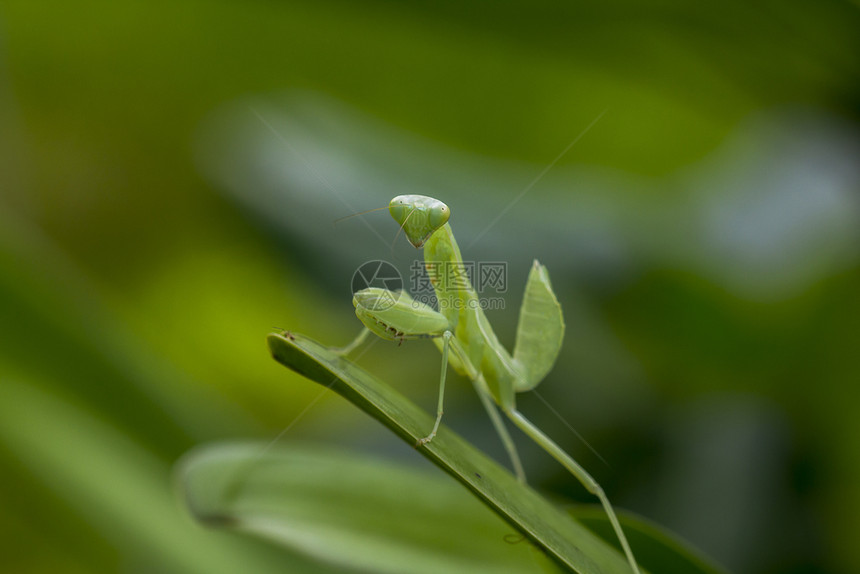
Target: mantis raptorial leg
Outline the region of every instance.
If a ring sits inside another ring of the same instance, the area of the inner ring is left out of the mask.
[[[593,494],[598,497],[611,523],[634,573],[639,574],[638,566],[613,509],[600,485],[571,457],[516,409],[514,393],[532,390],[552,368],[560,351],[564,333],[562,312],[551,286],[546,268],[535,261],[528,278],[520,314],[514,353],[510,354],[499,342],[480,306],[478,296],[471,284],[463,277],[452,277],[451,269],[462,270],[464,263],[449,223],[450,209],[441,201],[422,195],[402,195],[390,200],[389,211],[413,246],[424,249],[425,262],[439,305],[439,311],[415,300],[405,292],[394,292],[372,287],[355,292],[353,300],[357,316],[366,327],[354,342],[338,350],[345,354],[357,347],[370,331],[384,339],[398,341],[430,337],[440,349],[443,356],[437,414],[432,431],[415,446],[427,444],[433,440],[442,418],[445,383],[448,364],[471,380],[506,448],[518,477],[524,481],[524,474],[513,442],[497,411],[496,406],[521,430],[557,460]]]

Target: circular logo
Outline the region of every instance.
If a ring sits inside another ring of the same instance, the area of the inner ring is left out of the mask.
[[[376,309],[383,310],[389,308],[395,304],[397,295],[403,288],[403,281],[399,272],[391,263],[381,260],[373,260],[362,264],[354,273],[351,284],[353,294],[370,287],[380,288],[387,291],[375,298],[372,305]]]

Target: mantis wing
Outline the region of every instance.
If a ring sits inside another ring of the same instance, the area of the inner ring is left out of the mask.
[[[546,267],[535,260],[528,277],[524,298],[521,308],[513,356],[524,376],[515,383],[515,392],[531,391],[543,379],[553,366],[560,351],[564,333],[564,325],[561,307],[552,289]]]

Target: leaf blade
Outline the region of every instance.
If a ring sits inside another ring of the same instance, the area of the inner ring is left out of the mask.
[[[562,513],[529,487],[518,482],[511,474],[443,425],[432,442],[417,448],[419,452],[456,479],[511,525],[542,548],[557,562],[572,571],[584,574],[628,572],[630,567],[622,556],[597,536]],[[337,355],[324,346],[306,337],[292,333],[274,334],[268,336],[269,349],[277,361],[304,376],[333,390],[379,421],[404,440],[413,445],[432,427],[432,417],[390,387],[348,360]]]
[[[262,537],[294,551],[346,570],[395,574],[403,572],[405,563],[413,574],[468,572],[475,574],[559,574],[563,569],[528,542],[508,543],[512,528],[448,478],[389,461],[314,445],[291,444],[272,450],[262,443],[221,443],[195,448],[180,460],[177,476],[188,508],[200,522]]]

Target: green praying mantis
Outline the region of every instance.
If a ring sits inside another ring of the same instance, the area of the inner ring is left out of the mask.
[[[414,248],[424,248],[425,265],[438,302],[438,311],[403,292],[369,287],[356,292],[353,299],[356,315],[366,327],[351,344],[335,350],[344,356],[361,344],[370,333],[391,341],[431,339],[443,353],[436,419],[428,435],[417,442],[416,447],[431,442],[436,434],[442,418],[446,377],[449,364],[472,382],[509,455],[517,477],[524,483],[525,476],[516,448],[499,414],[499,409],[519,428],[558,461],[581,482],[588,491],[598,497],[622,546],[633,572],[639,574],[639,568],[613,509],[602,488],[587,471],[516,409],[515,393],[528,391],[536,387],[552,368],[560,351],[564,333],[564,323],[561,308],[552,289],[546,268],[535,260],[528,277],[512,356],[499,342],[482,309],[475,288],[462,277],[455,277],[449,270],[463,268],[463,259],[449,223],[450,209],[442,201],[422,195],[403,195],[392,198],[388,210]]]

